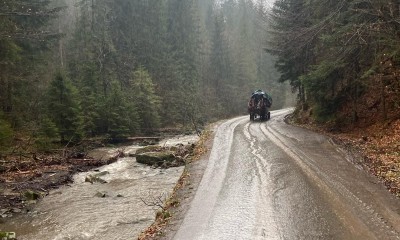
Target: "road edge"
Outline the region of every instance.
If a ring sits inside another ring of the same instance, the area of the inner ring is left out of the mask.
[[[200,184],[204,175],[206,169],[213,144],[217,128],[227,120],[223,120],[209,125],[203,133],[199,141],[197,143],[193,155],[190,160],[186,165],[182,175],[173,190],[169,198],[165,203],[165,208],[168,213],[168,217],[161,216],[157,215],[154,223],[146,229],[138,236],[137,240],[163,240],[172,239],[181,225]]]

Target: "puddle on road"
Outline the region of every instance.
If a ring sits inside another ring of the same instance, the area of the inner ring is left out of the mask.
[[[6,223],[0,224],[0,230],[16,232],[18,240],[30,240],[35,239],[48,240],[52,239],[57,240],[77,239],[81,240],[88,239],[134,239],[140,232],[153,223],[157,209],[152,203],[157,202],[160,197],[165,198],[170,194],[183,171],[184,167],[164,169],[154,169],[148,166],[137,163],[135,158],[125,157],[112,164],[100,168],[95,171],[80,173],[74,176],[74,183],[69,186],[64,186],[53,191],[36,205],[27,215],[21,215],[11,219],[6,219]],[[108,182],[104,184],[85,182],[85,178],[90,174],[95,174],[101,172],[107,172],[100,177]],[[197,137],[193,136],[189,138],[184,138],[180,141],[172,139],[167,144],[189,143],[197,141]],[[138,147],[131,147],[123,149],[124,153],[133,153]],[[97,155],[101,152],[111,154],[117,149],[102,149]]]

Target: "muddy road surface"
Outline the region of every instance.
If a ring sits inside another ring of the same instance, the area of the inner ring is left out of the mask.
[[[369,175],[353,162],[352,158],[329,138],[307,130],[286,124],[283,119],[291,110],[272,111],[271,120],[264,122],[250,122],[248,116],[232,119],[220,125],[216,131],[214,143],[206,170],[193,200],[178,230],[172,238],[178,240],[195,239],[371,239],[400,239],[400,200],[391,195],[377,179]]]

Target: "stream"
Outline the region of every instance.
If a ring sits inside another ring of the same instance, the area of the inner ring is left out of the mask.
[[[178,167],[166,169],[153,168],[136,162],[135,157],[122,157],[117,162],[99,168],[92,171],[76,174],[73,183],[49,192],[49,195],[40,201],[26,214],[20,214],[0,224],[0,228],[4,231],[15,232],[18,240],[31,240],[36,239],[45,240],[100,239],[134,239],[144,230],[154,222],[155,216],[159,208],[155,205],[169,196],[183,172],[184,167]],[[92,154],[98,157],[108,157],[121,150],[127,154],[134,153],[140,146],[130,146],[122,148],[105,148],[95,150]],[[160,142],[161,146],[172,146],[178,144],[190,144],[197,141],[197,136],[190,136],[178,137]],[[85,182],[86,176],[98,174],[108,183]]]

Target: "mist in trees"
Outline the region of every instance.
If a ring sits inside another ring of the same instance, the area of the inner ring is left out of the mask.
[[[1,144],[17,133],[39,139],[47,138],[68,141],[97,136],[124,137],[135,134],[147,134],[161,127],[168,127],[200,125],[218,119],[244,114],[249,95],[254,90],[261,88],[273,95],[275,108],[283,107],[287,103],[286,96],[290,93],[287,87],[277,82],[279,75],[273,68],[275,58],[264,51],[268,25],[265,21],[267,10],[263,1],[235,0],[218,1],[212,0],[53,0],[8,0],[0,2],[0,114]]]

